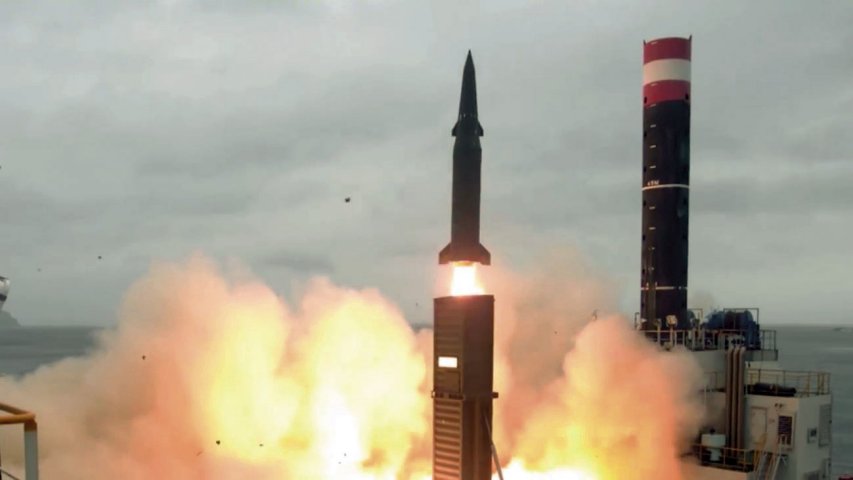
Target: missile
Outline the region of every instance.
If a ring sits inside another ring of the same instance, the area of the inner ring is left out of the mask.
[[[452,131],[455,141],[453,151],[453,169],[451,227],[451,241],[439,254],[439,264],[462,262],[490,265],[490,253],[480,242],[480,207],[481,185],[481,166],[482,152],[479,139],[484,133],[478,119],[475,74],[473,59],[469,50],[463,73],[458,119]]]

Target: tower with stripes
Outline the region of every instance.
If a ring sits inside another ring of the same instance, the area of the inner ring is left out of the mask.
[[[690,328],[687,305],[690,143],[690,106],[691,38],[669,37],[644,42],[643,87],[643,165],[642,184],[641,325],[644,330],[674,327],[680,329]]]

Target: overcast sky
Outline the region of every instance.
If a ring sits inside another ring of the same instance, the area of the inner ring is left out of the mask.
[[[6,308],[26,324],[110,324],[126,287],[145,272],[152,259],[182,259],[195,250],[244,262],[279,292],[313,275],[327,275],[346,286],[377,286],[416,322],[429,321],[439,250],[449,239],[451,128],[455,120],[463,62],[470,47],[476,63],[484,152],[483,241],[500,263],[518,268],[531,262],[542,248],[578,247],[593,265],[616,279],[626,313],[639,306],[642,39],[694,35],[690,252],[690,290],[710,292],[719,305],[762,307],[762,321],[852,322],[853,261],[853,4],[848,0],[814,2],[768,1],[468,1],[187,1],[43,0],[36,2],[0,1],[0,273],[14,282]]]

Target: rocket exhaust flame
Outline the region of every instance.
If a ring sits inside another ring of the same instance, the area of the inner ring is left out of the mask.
[[[452,265],[451,296],[483,295],[486,291],[477,278],[476,264],[468,262],[457,262]]]
[[[523,461],[515,459],[503,470],[508,479],[517,480],[598,480],[597,477],[580,469],[570,468],[557,468],[542,472],[537,472],[526,469]],[[496,476],[492,480],[498,480]]]

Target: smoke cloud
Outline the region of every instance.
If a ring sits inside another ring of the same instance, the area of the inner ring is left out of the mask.
[[[38,413],[41,465],[44,478],[115,479],[342,479],[421,480],[430,476],[430,406],[432,333],[428,330],[414,332],[397,308],[374,290],[349,290],[321,278],[310,283],[291,306],[244,272],[225,276],[212,262],[198,256],[183,264],[158,264],[127,293],[116,327],[103,334],[93,354],[48,365],[20,379],[0,379],[0,398]],[[521,480],[526,472],[585,471],[598,480],[622,478],[679,478],[678,453],[701,419],[696,368],[686,354],[660,352],[632,331],[626,319],[611,314],[615,299],[605,279],[599,278],[573,254],[546,257],[543,268],[520,274],[493,268],[480,270],[496,300],[496,388],[500,393],[495,417],[496,441],[501,458]],[[21,464],[20,433],[1,428],[4,466]]]
[[[504,457],[525,465],[528,471],[550,472],[570,465],[600,480],[626,478],[661,478],[676,480],[683,478],[679,458],[700,426],[704,411],[698,393],[703,386],[701,370],[690,355],[683,351],[663,352],[635,332],[626,318],[613,313],[617,304],[615,285],[599,275],[574,252],[556,251],[543,257],[532,273],[489,272],[488,277],[496,279],[491,289],[496,295],[496,360],[500,370],[495,386],[501,394],[496,407],[496,433],[505,453]],[[573,478],[567,473],[553,478]]]
[[[717,308],[718,308],[718,304],[712,294],[703,290],[696,290],[691,293],[688,304],[693,308],[701,310],[703,315],[707,315]]]
[[[353,291],[336,287],[323,279],[312,283],[296,308],[290,309],[266,287],[254,281],[227,283],[211,262],[198,257],[183,265],[157,265],[128,292],[117,328],[102,336],[97,353],[85,358],[67,360],[40,369],[19,381],[0,379],[3,399],[38,413],[43,478],[112,479],[282,479],[403,478],[419,464],[410,457],[418,439],[425,435],[429,396],[424,394],[427,365],[417,346],[417,338],[396,308],[374,291]],[[20,459],[20,451],[5,450],[4,461]],[[4,438],[3,446],[20,445],[20,437]]]

